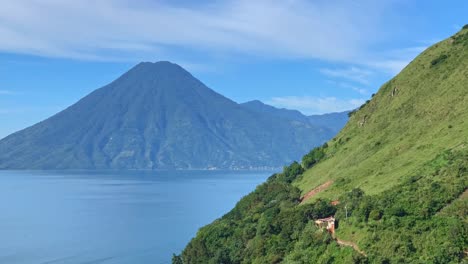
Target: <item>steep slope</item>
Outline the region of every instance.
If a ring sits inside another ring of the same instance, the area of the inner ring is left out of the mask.
[[[266,114],[270,114],[276,117],[280,117],[304,123],[309,123],[312,125],[317,127],[329,129],[331,134],[336,135],[344,126],[348,120],[348,115],[349,111],[342,112],[336,113],[331,113],[319,115],[315,115],[307,116],[296,110],[285,109],[283,108],[281,109],[265,104],[258,100],[253,100],[240,105],[243,106],[251,110],[262,113]]]
[[[454,148],[468,141],[468,84],[467,29],[429,48],[416,58],[399,74],[384,85],[373,98],[358,111],[353,114],[345,127],[329,144],[328,154],[330,158],[320,163],[312,170],[308,171],[298,185],[305,192],[321,181],[343,179],[347,178],[347,186],[333,187],[325,194],[318,196],[334,198],[341,193],[343,187],[359,186],[367,193],[378,193],[398,183],[400,178],[413,172],[423,164],[445,150]]]
[[[309,148],[331,138],[332,134],[326,129],[314,127],[306,122],[298,122],[280,117],[274,118],[268,115],[250,111],[210,89],[178,65],[167,62],[141,63],[110,84],[93,92],[72,106],[50,118],[31,127],[11,135],[0,141],[0,169],[150,169],[173,168],[185,169],[196,168],[231,168],[276,167],[297,158]]]
[[[179,256],[174,256],[173,263],[457,263],[465,263],[468,244],[467,194],[468,184],[468,25],[455,35],[427,49],[394,78],[384,85],[370,101],[354,112],[344,129],[332,140],[304,156],[301,164],[294,162],[282,172],[274,175],[252,193],[243,198],[232,211],[213,223],[201,229]],[[316,226],[315,219],[335,216],[335,231],[333,235]],[[302,198],[312,190],[312,195]]]

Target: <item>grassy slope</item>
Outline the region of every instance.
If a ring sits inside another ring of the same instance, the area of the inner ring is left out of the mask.
[[[413,173],[424,163],[433,158],[443,150],[468,142],[468,33],[467,28],[452,37],[434,45],[425,51],[415,59],[397,76],[382,86],[378,93],[360,110],[355,113],[342,131],[330,142],[327,154],[328,158],[306,172],[299,182],[295,183],[304,193],[328,180],[333,179],[337,183],[315,197],[336,198],[345,191],[355,187],[360,187],[368,194],[377,194],[399,183],[402,178]],[[434,65],[431,63],[444,54],[449,55],[446,59]],[[359,124],[366,120],[364,126]]]
[[[318,149],[320,155],[305,155],[319,159],[317,164],[305,171],[298,163],[291,164],[241,200],[232,211],[199,231],[180,256],[175,256],[172,263],[284,263],[291,264],[314,263],[457,263],[465,261],[464,254],[468,244],[468,228],[466,192],[468,184],[468,28],[452,37],[433,46],[421,54],[396,77],[384,85],[372,100],[355,113],[340,134],[325,147]],[[356,243],[368,256],[364,256],[348,247],[340,247],[327,233],[317,229],[313,220],[333,214],[338,219],[337,238]],[[299,196],[329,180],[334,180],[332,186],[300,205]],[[336,207],[330,206],[330,199],[338,199],[342,202]]]

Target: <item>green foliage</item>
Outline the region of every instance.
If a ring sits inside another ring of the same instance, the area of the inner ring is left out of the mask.
[[[302,166],[307,169],[312,167],[313,166],[325,157],[325,150],[328,146],[328,144],[321,147],[314,148],[313,150],[312,150],[302,158]]]
[[[457,263],[462,261],[464,248],[468,245],[468,227],[466,223],[466,208],[460,204],[467,204],[460,198],[468,186],[468,150],[464,149],[463,151],[446,151],[428,163],[414,176],[409,178],[402,183],[379,195],[365,195],[359,188],[343,195],[342,202],[338,207],[336,216],[347,223],[337,230],[337,236],[346,237],[361,242],[361,247],[369,257],[370,263],[382,263],[385,259],[385,263]],[[348,210],[348,220],[344,220],[345,205]],[[350,234],[347,230],[354,230],[355,234]]]
[[[181,256],[180,256],[173,254],[172,261],[173,264],[183,264],[183,260],[182,260]]]
[[[468,44],[468,31],[467,33],[466,28],[464,28],[465,30],[452,37],[453,41],[454,40],[453,44],[456,45],[462,45],[467,46]]]
[[[354,116],[353,115],[354,113],[358,111],[357,110],[353,110],[349,112],[348,113],[348,117]]]
[[[383,85],[367,105],[353,114],[344,129],[336,136],[336,140],[328,142],[327,157],[305,172],[294,184],[305,194],[319,184],[331,180],[336,181],[326,192],[319,193],[314,198],[327,198],[335,200],[351,187],[358,186],[368,194],[378,194],[393,187],[443,150],[467,142],[468,121],[467,101],[468,55],[468,37],[468,30],[462,30],[452,37],[429,48],[417,57],[394,78]],[[444,54],[449,57],[443,62],[431,68],[431,61]],[[348,189],[338,188],[336,182],[340,178],[349,180],[344,186]],[[350,141],[343,141],[348,137],[352,137]],[[376,147],[375,142],[382,142]]]
[[[290,166],[286,166],[284,167],[282,175],[278,176],[280,180],[284,181],[285,182],[290,183],[294,180],[305,171],[304,170],[303,168],[298,162],[294,161]]]
[[[381,219],[382,212],[381,211],[377,209],[372,209],[374,210],[370,211],[369,215],[369,219],[375,220],[376,221]]]
[[[443,62],[448,58],[448,55],[444,54],[441,54],[440,56],[435,59],[431,61],[431,66],[434,66]]]
[[[468,31],[463,30],[453,37],[430,48],[420,55],[396,77],[385,84],[366,106],[353,113],[348,124],[327,146],[314,149],[302,159],[303,173],[296,162],[285,168],[282,173],[273,176],[251,194],[242,199],[235,208],[221,219],[202,229],[182,253],[183,263],[414,263],[463,263],[464,250],[468,247],[467,201],[468,177],[468,121],[466,79],[468,75]],[[337,221],[336,237],[356,243],[366,256],[349,247],[340,247],[329,234],[316,229],[312,220],[334,214]],[[331,186],[299,206],[299,196],[327,181],[334,181]],[[329,206],[330,199],[341,201],[336,207]],[[437,70],[431,70],[433,58],[440,58],[436,63]]]
[[[468,24],[467,24],[463,26],[463,29],[468,29]]]
[[[335,209],[328,200],[319,200],[312,204],[298,206],[300,194],[299,190],[287,182],[303,170],[298,163],[294,163],[284,169],[283,174],[275,174],[253,192],[242,199],[232,211],[213,223],[201,229],[196,236],[185,249],[180,257],[184,263],[278,263],[284,260],[285,256],[294,249],[295,244],[302,239],[311,240],[304,237],[304,231],[307,227],[308,232],[316,233],[317,231],[313,223],[313,219],[325,217],[335,214]],[[318,244],[323,242],[332,243],[331,239],[319,231],[322,234],[312,236],[313,243]],[[322,249],[317,249],[316,255],[322,254]],[[179,256],[174,258],[173,263],[179,260]]]
[[[365,103],[360,106],[358,110],[362,110],[370,101],[368,99]]]
[[[340,197],[340,203],[336,208],[330,205],[330,200],[317,199],[314,203],[298,206],[299,190],[284,180],[290,178],[280,174],[274,175],[252,193],[242,199],[232,211],[213,223],[201,229],[183,252],[182,257],[174,256],[173,263],[179,264],[181,259],[185,263],[353,263],[457,263],[461,261],[468,241],[468,227],[465,222],[466,207],[457,205],[458,199],[468,187],[468,149],[443,152],[431,161],[426,163],[419,171],[399,184],[380,194],[367,196],[362,189],[355,188]],[[366,257],[350,248],[338,247],[328,233],[317,230],[313,223],[314,219],[325,217],[333,214],[339,221],[337,232],[338,237],[355,240],[367,255]],[[301,171],[296,162],[284,169],[284,173],[294,175]]]

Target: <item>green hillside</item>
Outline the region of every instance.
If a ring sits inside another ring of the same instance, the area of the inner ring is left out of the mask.
[[[450,38],[434,45],[421,54],[393,79],[386,83],[372,99],[351,115],[349,122],[337,136],[322,147],[313,150],[303,158],[302,164],[294,163],[284,169],[282,173],[275,174],[253,192],[242,199],[231,212],[200,230],[195,238],[189,243],[180,256],[174,256],[172,263],[460,263],[467,261],[468,239],[467,203],[468,171],[468,26]],[[332,235],[315,226],[314,220],[333,215],[336,219],[336,233]],[[339,200],[339,205],[332,205],[331,200]],[[309,198],[301,202],[301,197],[307,194]],[[315,188],[322,185],[321,189],[308,193]]]
[[[399,183],[400,179],[414,172],[423,164],[444,150],[454,148],[468,142],[468,31],[467,28],[454,36],[436,44],[425,51],[393,79],[383,85],[376,95],[358,111],[352,115],[347,125],[333,140],[328,143],[327,159],[305,173],[303,179],[297,182],[297,186],[304,192],[328,180],[338,180],[342,185],[335,185],[317,197],[337,198],[347,188],[359,187],[369,194],[379,193]]]

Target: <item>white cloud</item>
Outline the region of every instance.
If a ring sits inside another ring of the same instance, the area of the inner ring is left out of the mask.
[[[373,59],[363,60],[362,64],[380,71],[382,71],[393,76],[397,74],[412,61],[415,57],[429,47],[427,46],[417,46],[392,50],[386,51],[386,54],[378,60]],[[434,41],[434,43],[438,41]]]
[[[403,60],[396,60],[388,59],[390,60],[374,61],[368,62],[368,65],[375,68],[387,73],[393,76],[397,74],[405,67],[410,63],[411,59]]]
[[[360,98],[350,99],[341,99],[334,97],[330,97],[290,96],[283,97],[273,97],[265,103],[281,108],[296,109],[307,115],[328,113],[333,112],[337,112],[355,109],[363,104],[365,100]]]
[[[380,23],[386,7],[391,1],[373,1],[369,0],[349,1],[342,0],[328,1],[308,1],[304,0],[276,1],[260,0],[256,1],[234,0],[194,5],[188,7],[174,6],[165,1],[95,0],[17,0],[4,2],[0,11],[0,50],[6,52],[24,53],[37,55],[95,60],[137,60],[150,57],[158,59],[177,56],[177,49],[209,50],[212,55],[217,52],[238,53],[247,53],[253,55],[273,55],[288,58],[314,58],[339,61],[351,60],[363,52],[381,32]]]
[[[340,68],[325,68],[319,69],[319,72],[328,77],[331,78],[330,82],[336,86],[350,89],[362,95],[368,95],[368,89],[372,83],[372,78],[383,73],[390,76],[393,76],[397,74],[405,67],[419,54],[427,48],[427,46],[416,46],[412,47],[390,50],[386,51],[385,56],[380,56],[374,55],[374,57],[381,57],[378,59],[363,59],[355,65],[344,66]]]
[[[336,84],[341,87],[350,89],[362,95],[368,95],[368,90],[360,87],[355,86],[345,82],[340,82]]]
[[[344,79],[353,81],[362,84],[366,85],[370,84],[370,80],[369,79],[373,73],[372,71],[362,68],[353,66],[348,68],[342,69],[330,69],[326,68],[320,69],[320,72],[325,75],[329,77],[334,77],[340,79]]]

